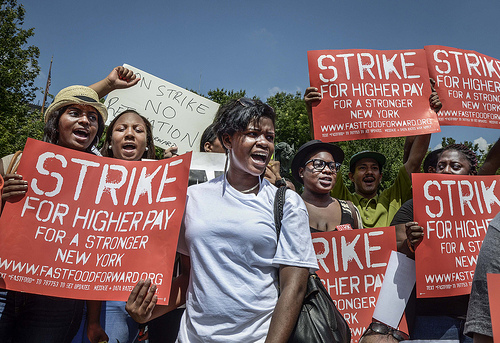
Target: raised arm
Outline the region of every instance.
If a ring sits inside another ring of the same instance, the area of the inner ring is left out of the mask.
[[[478,172],[479,175],[494,175],[496,172],[500,167],[500,138],[492,147],[489,151],[486,157],[485,161],[481,167]]]
[[[421,164],[424,158],[429,146],[431,136],[432,135],[428,134],[410,137],[406,137],[405,143],[404,150],[403,162],[406,170],[411,178],[411,173],[420,171]],[[431,107],[437,114],[442,107],[442,104],[436,91],[434,87],[435,82],[431,77],[430,81],[431,85],[431,94],[429,97],[429,103]]]
[[[89,86],[91,88],[97,92],[100,99],[105,96],[112,91],[116,89],[121,89],[128,88],[137,84],[140,79],[136,77],[134,73],[130,70],[122,66],[116,66],[110,73],[107,77]]]
[[[313,87],[309,87],[305,90],[304,99],[304,100],[306,104],[307,112],[309,120],[311,136],[312,139],[314,139],[314,129],[312,115],[312,107],[316,105],[320,102],[322,98],[320,93],[319,93],[317,88]]]

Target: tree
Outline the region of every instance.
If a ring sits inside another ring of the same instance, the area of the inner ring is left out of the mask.
[[[491,148],[493,144],[489,145],[486,150],[484,150],[480,149],[478,144],[468,141],[464,141],[461,143],[456,141],[454,138],[450,137],[442,137],[442,141],[441,143],[442,147],[445,147],[452,144],[464,144],[476,154],[478,159],[478,170],[483,163],[484,163],[486,156],[488,152]]]
[[[244,90],[236,91],[230,90],[232,91],[217,88],[216,90],[210,90],[208,91],[208,95],[207,97],[211,100],[222,105],[223,105],[230,100],[234,99],[238,99],[246,96],[246,92]]]
[[[36,111],[30,111],[28,104],[35,99],[36,89],[34,82],[39,73],[40,69],[38,64],[39,50],[36,46],[27,46],[28,38],[34,35],[34,28],[23,29],[25,10],[23,6],[17,4],[15,0],[0,0],[0,119],[0,157],[22,149],[28,136],[41,139],[43,124],[40,113]]]

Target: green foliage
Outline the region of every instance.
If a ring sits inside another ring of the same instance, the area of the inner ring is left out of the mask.
[[[208,91],[207,97],[211,100],[222,105],[223,105],[228,101],[232,99],[238,99],[246,96],[246,92],[244,90],[236,91],[230,90],[232,91],[217,88],[216,90],[212,90]]]
[[[276,142],[286,142],[296,150],[303,144],[312,139],[311,138],[309,124],[305,102],[303,101],[301,93],[292,94],[283,92],[280,92],[268,98],[267,103],[276,111]]]
[[[27,137],[41,139],[43,132],[43,123],[41,115],[38,111],[30,111],[28,104],[34,100],[36,89],[34,82],[39,73],[38,59],[40,50],[34,46],[27,46],[28,38],[34,35],[34,28],[22,29],[25,11],[22,5],[17,5],[16,0],[1,0],[0,5],[0,119],[0,157],[22,149]]]

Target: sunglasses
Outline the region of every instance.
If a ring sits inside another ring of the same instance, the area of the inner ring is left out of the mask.
[[[389,334],[397,340],[399,341],[408,340],[410,339],[409,335],[404,332],[400,331],[388,326],[385,324],[377,322],[372,322],[365,331],[362,336],[363,337],[368,334],[370,330],[376,333],[384,335],[388,335]]]
[[[311,159],[304,164],[304,166],[312,162],[312,165],[313,169],[320,172],[324,170],[324,169],[328,164],[328,166],[332,173],[337,173],[341,165],[340,163],[334,162],[327,162],[323,160],[319,159]]]

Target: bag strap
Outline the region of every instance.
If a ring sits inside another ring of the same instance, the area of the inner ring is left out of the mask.
[[[22,153],[21,149],[20,151],[16,151],[16,152],[11,160],[7,169],[6,174],[16,173],[18,167],[20,162],[20,157],[18,161],[18,158],[21,153]]]
[[[355,229],[361,229],[363,228],[362,224],[362,220],[361,220],[359,211],[354,205],[351,201],[346,201],[351,211],[354,221]]]
[[[284,186],[280,187],[279,187],[276,193],[274,204],[274,216],[277,238],[278,243],[279,241],[280,234],[281,228],[281,223],[283,216],[283,210],[285,202],[285,194],[288,187]]]

